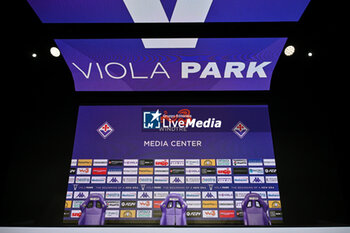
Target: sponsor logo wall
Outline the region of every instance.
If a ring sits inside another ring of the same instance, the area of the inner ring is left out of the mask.
[[[64,222],[75,222],[80,216],[79,206],[90,193],[100,193],[106,200],[108,207],[105,215],[107,224],[130,224],[151,224],[158,225],[161,216],[160,205],[169,193],[179,193],[188,205],[187,216],[189,225],[192,221],[199,222],[214,222],[218,224],[230,222],[234,224],[243,224],[242,201],[247,193],[258,193],[269,206],[272,220],[282,221],[282,213],[276,166],[272,145],[271,134],[268,123],[267,110],[264,106],[223,106],[219,107],[207,106],[187,106],[187,115],[177,114],[184,106],[143,107],[131,106],[107,106],[103,107],[81,107],[79,112],[73,156],[69,173],[68,187],[65,206]],[[210,116],[222,122],[219,128],[212,127],[192,129],[185,131],[162,131],[161,118],[176,121],[189,117],[193,119],[205,121]],[[160,122],[161,128],[144,128],[143,112],[152,112],[151,117]],[[114,131],[110,136],[105,137],[95,130],[107,121]],[[238,122],[242,122],[249,127],[249,132],[242,138],[233,131]],[[166,144],[164,140],[169,142],[174,140],[189,141],[196,141],[197,143]],[[151,139],[164,142],[151,146]],[[92,116],[91,110],[100,112],[99,116]],[[263,143],[262,147],[256,146]],[[258,123],[255,119],[261,119]]]

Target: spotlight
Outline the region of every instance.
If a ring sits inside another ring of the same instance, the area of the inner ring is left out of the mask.
[[[313,55],[312,51],[311,53],[310,51],[308,54],[309,57],[312,57]]]
[[[50,50],[51,55],[55,57],[59,57],[60,56],[60,52],[58,48],[56,47],[51,47]]]
[[[290,56],[294,54],[295,50],[295,47],[291,45],[290,45],[286,47],[284,51],[284,53],[286,56]]]
[[[35,58],[37,57],[37,54],[36,53],[32,53],[32,57]]]

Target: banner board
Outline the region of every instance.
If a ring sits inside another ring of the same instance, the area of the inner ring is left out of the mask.
[[[267,106],[240,106],[236,105],[208,106],[81,106],[79,111],[72,160],[70,170],[64,217],[64,223],[76,223],[81,213],[79,208],[84,199],[91,193],[100,193],[107,202],[106,224],[159,225],[161,215],[160,204],[169,193],[179,193],[189,206],[186,213],[188,225],[221,224],[243,224],[242,200],[249,193],[258,193],[269,207],[269,215],[273,224],[282,222],[282,214],[275,159]]]
[[[59,39],[55,40],[73,76],[76,91],[220,91],[225,90],[244,91],[269,90],[272,74],[281,52],[287,39],[283,38],[167,38],[155,39],[145,38],[143,39]]]

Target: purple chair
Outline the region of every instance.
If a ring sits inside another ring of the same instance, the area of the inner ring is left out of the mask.
[[[162,212],[162,216],[160,220],[160,225],[187,225],[186,216],[187,205],[184,201],[180,194],[172,193],[170,193],[161,204],[160,207]]]
[[[105,219],[105,214],[107,206],[106,202],[105,202],[103,197],[99,194],[90,194],[85,201],[81,204],[80,208],[82,213],[78,222],[78,225],[104,225]]]
[[[271,224],[268,213],[268,205],[262,199],[260,195],[255,193],[250,193],[245,196],[245,197],[242,203],[242,208],[244,215],[244,224],[249,226],[254,225],[271,225]]]

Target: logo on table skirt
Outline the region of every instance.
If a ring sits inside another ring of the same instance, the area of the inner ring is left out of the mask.
[[[105,140],[114,130],[108,122],[107,121],[101,125],[97,130],[97,131]]]

